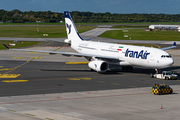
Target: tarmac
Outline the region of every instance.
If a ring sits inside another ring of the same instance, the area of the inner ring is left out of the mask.
[[[37,95],[31,95],[8,97],[1,97],[0,108],[0,119],[3,120],[150,120],[154,119],[165,120],[163,119],[170,120],[179,120],[180,116],[179,112],[180,108],[179,101],[180,85],[171,86],[175,92],[173,94],[161,95],[155,95],[151,94],[151,87],[139,88],[125,89],[113,90],[93,91],[71,92],[69,93]]]
[[[0,74],[22,74],[16,78],[0,78],[1,82],[0,83],[0,120],[93,120],[137,120],[150,120],[154,119],[163,120],[179,120],[180,116],[180,107],[179,103],[180,95],[180,80],[172,80],[168,81],[150,78],[148,73],[152,70],[144,69],[137,69],[132,73],[119,71],[117,72],[109,72],[106,74],[99,74],[95,72],[91,72],[86,65],[65,65],[64,62],[72,62],[85,61],[85,58],[67,57],[55,54],[56,55],[50,55],[42,53],[33,53],[4,50],[0,52],[1,53],[0,62],[1,69]],[[155,83],[165,83],[170,85],[174,90],[173,94],[161,95],[153,95],[151,92],[151,86]],[[56,43],[49,43],[49,45],[43,46],[37,46],[29,49],[54,50],[59,51],[74,52],[71,48],[63,44],[58,47],[52,47],[51,45]],[[171,54],[175,61],[174,65],[170,69],[175,70],[178,75],[180,75],[180,70],[179,49],[167,50]],[[93,40],[99,40],[112,42],[116,42],[117,40],[106,39],[102,38],[96,38],[94,35]],[[172,42],[162,41],[152,41],[155,43],[162,45],[167,44],[167,45],[172,44]],[[24,82],[10,81],[12,80],[29,80]],[[31,40],[40,40],[44,41],[46,39],[38,39],[34,38]],[[16,68],[14,69],[5,70],[5,68]],[[90,34],[84,37],[92,36]],[[16,40],[20,38],[12,38]],[[61,38],[62,42],[65,39]],[[30,40],[28,37],[26,40]]]

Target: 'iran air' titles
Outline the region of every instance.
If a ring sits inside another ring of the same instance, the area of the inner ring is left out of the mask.
[[[129,50],[129,48],[128,48],[125,53],[125,57],[139,58],[143,59],[147,59],[147,57],[150,53],[146,51],[144,53],[144,50],[139,51],[141,52]]]

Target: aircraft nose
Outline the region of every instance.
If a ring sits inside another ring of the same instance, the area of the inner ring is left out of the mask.
[[[173,58],[172,58],[168,60],[168,65],[166,66],[172,66],[172,65],[174,62]]]

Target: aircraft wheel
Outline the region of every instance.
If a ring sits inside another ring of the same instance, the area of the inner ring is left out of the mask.
[[[129,69],[129,66],[126,66],[126,71],[129,71],[130,67]]]
[[[122,66],[122,70],[125,71],[126,69],[126,67],[124,66]]]
[[[122,66],[122,70],[125,71],[133,71],[133,67],[131,66]]]
[[[133,67],[131,66],[129,66],[130,69],[128,70],[133,71]]]

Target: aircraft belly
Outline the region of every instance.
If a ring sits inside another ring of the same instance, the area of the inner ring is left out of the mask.
[[[146,65],[147,60],[135,58],[126,58],[128,59],[124,59],[131,64],[133,66],[142,66]]]

